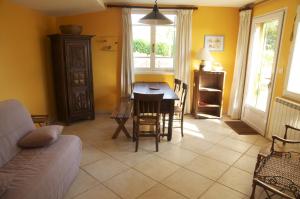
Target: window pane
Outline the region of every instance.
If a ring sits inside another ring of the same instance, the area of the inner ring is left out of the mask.
[[[250,69],[249,82],[247,93],[246,103],[257,109],[265,112],[268,104],[268,98],[270,93],[269,90],[271,84],[272,70],[276,57],[275,55],[277,42],[279,31],[279,20],[274,20],[272,21],[268,21],[255,24],[254,40],[253,40],[251,52],[251,65],[249,65]]]
[[[151,51],[150,38],[150,26],[138,25],[134,26],[133,27],[133,51],[134,63],[134,67],[139,68],[150,68],[150,55]]]
[[[291,64],[290,69],[288,84],[287,90],[294,93],[299,94],[300,94],[300,80],[299,76],[300,72],[300,34],[300,23],[298,23],[297,34],[295,38],[295,42],[294,47]]]
[[[155,54],[155,68],[167,68],[172,69],[174,64],[174,60],[173,59],[174,55],[175,37],[176,30],[175,26],[171,25],[172,26],[157,26],[156,29],[156,35]]]
[[[141,18],[145,16],[145,14],[132,14],[131,17],[133,26],[134,25],[142,25],[142,24],[138,22]]]

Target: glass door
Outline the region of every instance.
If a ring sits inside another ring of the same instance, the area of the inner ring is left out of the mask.
[[[282,28],[282,24],[284,15],[284,11],[278,12],[259,17],[253,19],[249,53],[248,56],[248,63],[246,77],[246,82],[242,120],[243,120],[262,134],[264,134],[267,122],[270,102],[272,93],[274,76],[277,63],[278,53],[280,47],[280,43]]]

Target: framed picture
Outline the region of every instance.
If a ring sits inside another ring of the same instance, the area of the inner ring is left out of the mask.
[[[204,47],[210,51],[224,51],[224,36],[222,35],[205,35],[204,40],[205,40],[204,43]]]

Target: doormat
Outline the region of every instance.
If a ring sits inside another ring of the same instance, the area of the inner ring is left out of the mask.
[[[236,121],[230,120],[232,121],[224,121],[225,123],[237,133],[240,135],[257,135],[258,133],[257,131],[252,128],[242,121],[240,120],[234,120]]]

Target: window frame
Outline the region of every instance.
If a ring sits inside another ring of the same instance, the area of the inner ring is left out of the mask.
[[[173,57],[173,68],[156,68],[155,65],[155,58],[156,60],[155,52],[153,53],[151,49],[150,58],[150,68],[138,68],[134,67],[134,73],[137,74],[170,74],[170,75],[174,74],[176,66],[175,55],[176,53],[177,39],[176,37],[177,25],[175,20],[175,25],[165,25],[168,26],[175,26],[175,42],[174,40],[175,46],[175,53]],[[149,25],[150,27],[150,45],[156,44],[156,26],[154,25]],[[132,9],[131,15],[132,14],[147,14],[153,10],[151,9]],[[164,10],[159,12],[166,14],[176,15],[176,20],[177,18],[177,14],[176,10]],[[132,29],[133,27],[136,24],[132,24]],[[134,55],[133,58],[134,59]],[[134,60],[133,61],[134,64]]]
[[[294,51],[296,43],[296,39],[298,32],[298,27],[300,27],[300,6],[298,6],[296,15],[297,13],[296,19],[294,23],[294,27],[293,34],[294,37],[292,42],[291,43],[291,44],[288,63],[286,77],[285,75],[284,89],[283,96],[299,101],[300,101],[300,93],[296,93],[288,90],[288,85],[290,77],[292,66],[292,62],[294,54]]]

